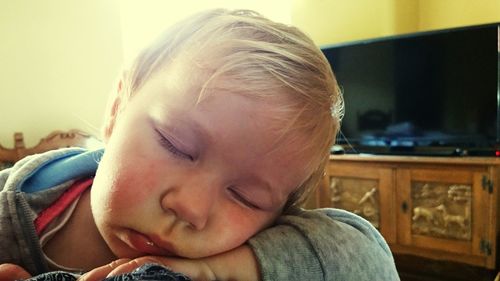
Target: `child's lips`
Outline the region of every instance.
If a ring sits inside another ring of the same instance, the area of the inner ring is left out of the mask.
[[[158,239],[153,238],[139,232],[130,229],[125,242],[130,246],[130,247],[139,252],[150,255],[165,256],[175,256],[172,246],[165,243]]]

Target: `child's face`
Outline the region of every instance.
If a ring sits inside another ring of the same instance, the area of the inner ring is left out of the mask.
[[[216,93],[196,105],[197,92],[189,82],[174,81],[166,82],[164,77],[170,77],[163,72],[149,80],[127,104],[119,115],[107,142],[106,152],[100,164],[91,193],[92,210],[99,231],[115,255],[119,257],[135,257],[145,255],[173,255],[193,258],[213,255],[239,246],[260,230],[269,225],[279,214],[289,195],[306,175],[303,166],[303,158],[296,153],[301,149],[300,142],[276,147],[271,146],[278,137],[277,127],[284,125],[270,117],[274,114],[280,114],[273,110],[273,106],[235,93]],[[193,73],[182,73],[188,77]]]

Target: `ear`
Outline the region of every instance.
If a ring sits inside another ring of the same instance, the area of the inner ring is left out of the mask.
[[[105,113],[103,131],[103,139],[104,143],[107,143],[113,131],[116,121],[121,110],[123,105],[122,101],[123,97],[123,81],[121,78],[117,86],[116,90],[112,94],[108,103],[107,108]]]

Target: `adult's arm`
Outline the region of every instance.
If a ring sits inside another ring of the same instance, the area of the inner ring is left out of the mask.
[[[335,209],[302,210],[296,209],[290,215],[286,215],[279,218],[276,225],[258,234],[249,241],[257,259],[263,281],[280,280],[392,280],[399,280],[392,255],[387,244],[380,234],[370,223],[358,216],[342,210]]]

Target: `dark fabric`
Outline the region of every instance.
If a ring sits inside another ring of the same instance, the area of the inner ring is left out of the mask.
[[[129,273],[126,273],[118,276],[105,278],[103,281],[124,281],[126,280],[135,281],[191,281],[191,279],[183,274],[174,272],[168,268],[164,266],[156,264],[146,264]],[[60,271],[56,271],[39,275],[26,280],[24,281],[76,281],[81,275]]]

